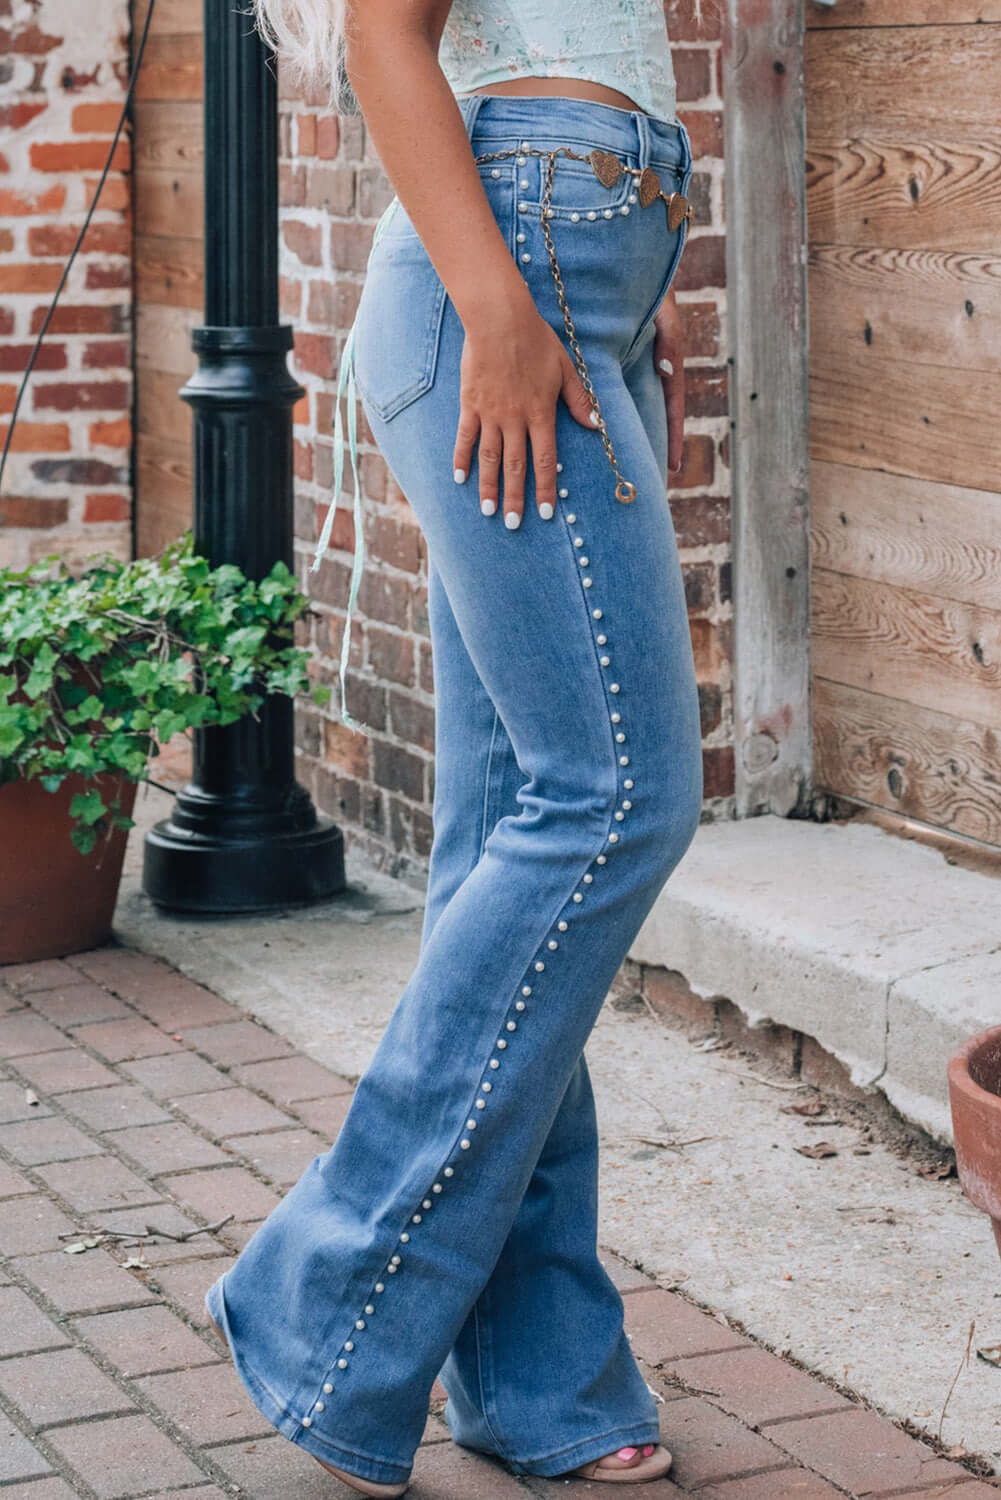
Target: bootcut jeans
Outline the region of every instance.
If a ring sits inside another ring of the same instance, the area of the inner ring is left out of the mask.
[[[436,1375],[447,1389],[446,1420],[457,1443],[495,1455],[514,1472],[553,1476],[620,1448],[659,1440],[658,1408],[623,1334],[623,1301],[597,1258],[597,1118],[583,1048],[630,943],[697,828],[703,794],[697,692],[682,577],[666,489],[667,435],[663,391],[652,357],[653,318],[681,258],[688,222],[671,231],[662,199],[640,207],[633,175],[603,187],[588,164],[558,159],[549,220],[581,348],[623,473],[637,488],[633,503],[620,503],[601,437],[558,408],[559,501],[553,519],[540,518],[529,478],[523,523],[516,531],[479,511],[476,464],[465,485],[452,480],[463,327],[405,211],[395,202],[370,260],[355,330],[355,372],[369,424],[426,537],[436,718],[432,856],[419,960],[356,1091],[336,1141],[316,1157],[205,1296],[253,1402],[283,1435],[318,1456],[371,1480],[395,1484],[409,1478]],[[460,104],[476,155],[525,146],[613,151],[626,166],[655,169],[666,192],[688,188],[692,152],[684,124],[584,101],[468,95]],[[545,159],[519,154],[480,166],[486,194],[542,314],[564,335],[540,218]]]

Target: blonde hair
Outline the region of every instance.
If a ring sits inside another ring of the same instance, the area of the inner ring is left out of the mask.
[[[276,53],[282,66],[288,69],[293,84],[306,91],[326,89],[333,102],[344,87],[344,61],[347,0],[252,0],[252,14],[259,32]]]

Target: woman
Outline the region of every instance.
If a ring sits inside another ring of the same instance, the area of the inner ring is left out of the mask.
[[[584,1046],[618,966],[699,822],[702,782],[697,692],[681,574],[665,485],[682,458],[682,354],[671,283],[686,239],[691,142],[674,113],[674,83],[659,0],[357,0],[347,11],[346,71],[397,197],[379,226],[353,336],[354,368],[371,428],[427,539],[436,711],[434,837],[420,959],[357,1090],[336,1143],[311,1164],[205,1298],[251,1397],[276,1428],[361,1493],[391,1497],[405,1491],[437,1374],[449,1395],[444,1414],[456,1442],[494,1456],[516,1473],[638,1483],[665,1474],[672,1457],[659,1443],[657,1407],[623,1334],[623,1302],[597,1259],[597,1129]],[[306,63],[339,55],[339,19],[329,0],[258,0],[260,17],[284,57]]]

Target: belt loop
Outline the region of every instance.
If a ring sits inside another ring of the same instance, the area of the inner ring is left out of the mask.
[[[638,164],[640,169],[644,169],[651,164],[652,146],[651,135],[648,116],[642,112],[634,112],[633,116],[636,126],[638,141]]]
[[[472,142],[472,139],[476,120],[487,96],[479,93],[473,93],[458,100],[459,105],[465,124],[467,134]]]

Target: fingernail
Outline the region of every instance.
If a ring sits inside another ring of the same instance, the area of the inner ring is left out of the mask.
[[[634,1447],[624,1447],[617,1451],[617,1456],[625,1461],[629,1460],[639,1451]]]
[[[643,1453],[646,1458],[653,1454],[655,1445],[651,1444],[646,1444],[643,1449]]]
[[[672,361],[666,358],[662,358],[659,362],[659,368],[664,372],[668,374],[674,374]]]
[[[497,507],[495,501],[489,498],[483,498],[480,503],[480,507],[483,514],[489,516],[494,514]]]
[[[460,484],[464,483],[467,477],[466,470],[456,467],[453,476],[456,484]]]
[[[546,520],[551,519],[554,513],[554,507],[548,502],[542,502],[539,506],[539,512],[542,518]]]
[[[516,529],[520,524],[521,517],[519,512],[512,510],[507,510],[504,516],[504,524],[509,529]]]
[[[589,420],[592,425],[596,427],[599,425],[598,416],[596,411],[592,410],[589,414]]]

